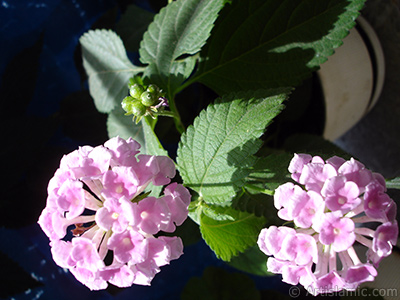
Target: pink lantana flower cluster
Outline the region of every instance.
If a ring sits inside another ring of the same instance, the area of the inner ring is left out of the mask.
[[[38,223],[49,238],[53,259],[61,268],[67,268],[81,282],[92,290],[105,289],[109,283],[119,287],[128,287],[134,284],[149,285],[154,276],[160,271],[160,267],[181,256],[183,249],[182,239],[174,236],[162,236],[159,231],[174,232],[177,226],[181,225],[187,217],[190,194],[188,190],[178,183],[170,183],[176,172],[174,162],[165,156],[138,155],[140,146],[135,140],[116,137],[97,147],[84,146],[62,158],[59,167],[49,182],[47,204],[40,216]],[[160,198],[151,197],[145,190],[151,182],[155,186],[166,186]]]
[[[377,268],[382,258],[390,255],[398,237],[398,225],[396,219],[396,204],[386,193],[385,181],[382,176],[367,169],[359,162],[353,159],[347,161],[335,156],[325,161],[319,157],[296,153],[289,166],[292,179],[301,185],[288,182],[278,187],[274,195],[274,204],[281,219],[294,222],[294,228],[286,226],[271,226],[261,231],[258,240],[259,248],[266,254],[270,256],[267,261],[268,271],[281,275],[284,282],[294,285],[301,284],[312,294],[328,293],[343,290],[355,290],[361,283],[374,280],[377,275]],[[363,254],[357,253],[355,247],[364,249]]]

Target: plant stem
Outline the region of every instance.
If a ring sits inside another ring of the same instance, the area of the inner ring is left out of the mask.
[[[174,98],[172,94],[169,94],[168,101],[169,107],[171,111],[171,114],[165,114],[174,118],[175,125],[179,133],[181,134],[185,132],[185,127],[181,120],[179,113],[175,104]]]
[[[154,114],[154,115],[161,116],[171,117],[174,118],[176,117],[175,113],[174,113],[171,111],[163,111],[155,113]]]
[[[273,196],[274,195],[274,191],[258,187],[254,185],[250,184],[245,184],[245,188],[248,188],[259,191],[261,193]]]

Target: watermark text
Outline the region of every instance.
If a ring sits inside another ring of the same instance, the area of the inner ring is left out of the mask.
[[[367,297],[383,297],[386,299],[398,299],[399,294],[399,289],[395,288],[359,288],[353,291],[345,290],[340,290],[334,291],[334,289],[329,289],[329,292],[327,292],[327,289],[317,289],[312,287],[304,288],[297,286],[292,286],[289,290],[289,296],[292,298],[297,298],[301,295],[309,295],[330,296],[334,296],[332,295],[343,297],[343,296],[350,297],[348,296]]]

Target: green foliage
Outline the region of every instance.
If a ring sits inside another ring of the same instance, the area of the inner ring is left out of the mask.
[[[280,185],[290,180],[290,176],[288,171],[288,167],[290,162],[293,157],[293,153],[291,152],[276,151],[266,154],[259,158],[250,173],[248,179],[248,183],[254,184],[256,185],[261,182],[263,187],[270,190],[274,190]]]
[[[236,209],[250,213],[260,217],[265,217],[268,221],[268,223],[276,224],[282,221],[277,217],[276,210],[274,206],[274,201],[272,196],[260,193],[257,193],[257,191],[249,192],[247,190],[233,200],[232,206]],[[247,186],[246,189],[250,189]]]
[[[309,76],[314,71],[342,44],[342,39],[348,34],[348,30],[352,28],[365,0],[287,0],[283,1],[269,0],[243,0],[232,1],[232,5],[226,5],[217,22],[207,45],[201,55],[207,59],[202,60],[199,70],[192,80],[202,82],[220,94],[234,91],[296,85]]]
[[[171,3],[162,9],[156,16],[143,37],[139,50],[141,62],[148,65],[144,74],[154,83],[169,92],[169,95],[173,95],[175,90],[191,73],[195,65],[195,57],[191,56],[200,51],[209,36],[215,20],[224,3],[224,0],[179,0]],[[182,55],[189,55],[188,57],[181,59]]]
[[[228,204],[236,193],[244,184],[247,176],[256,159],[254,155],[261,146],[261,142],[258,138],[262,135],[266,127],[283,108],[282,102],[286,99],[289,89],[261,91],[238,94],[233,94],[223,97],[210,106],[197,117],[194,123],[182,137],[179,145],[177,161],[179,170],[185,184],[195,191],[208,203],[223,205]]]
[[[130,77],[142,71],[142,69],[133,65],[128,58],[123,44],[120,38],[114,32],[107,30],[91,30],[83,35],[80,39],[82,48],[83,64],[89,78],[89,89],[95,103],[96,107],[100,112],[107,113],[111,112],[115,107],[119,106],[122,100],[127,94],[127,90],[126,86]]]
[[[234,267],[239,270],[252,274],[260,276],[270,276],[275,274],[268,272],[266,263],[268,258],[259,248],[257,245],[247,249],[245,252],[241,253],[237,256],[233,257],[229,263],[229,265]]]
[[[250,278],[244,274],[236,273],[229,273],[222,269],[214,267],[209,267],[205,269],[202,278],[194,277],[189,280],[181,295],[181,300],[201,300],[205,299],[210,300],[237,300],[250,299],[255,300],[260,299],[260,294],[251,278]]]
[[[257,217],[252,214],[236,210],[230,207],[222,207],[214,206],[213,209],[221,215],[226,215],[230,216],[224,220],[217,220],[204,214],[200,214],[200,230],[204,240],[220,259],[226,261],[230,261],[232,257],[237,255],[250,247],[255,245],[260,231],[263,227],[265,223],[265,219],[261,217]]]

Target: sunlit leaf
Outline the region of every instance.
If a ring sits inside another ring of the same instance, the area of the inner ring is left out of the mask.
[[[256,160],[255,154],[261,145],[259,138],[265,130],[265,128],[283,108],[282,102],[287,98],[288,90],[280,90],[260,91],[241,94],[233,94],[226,96],[212,104],[195,119],[194,123],[182,137],[179,145],[177,161],[180,172],[185,184],[196,192],[208,203],[213,203],[221,205],[228,203],[244,183],[245,178]]]

